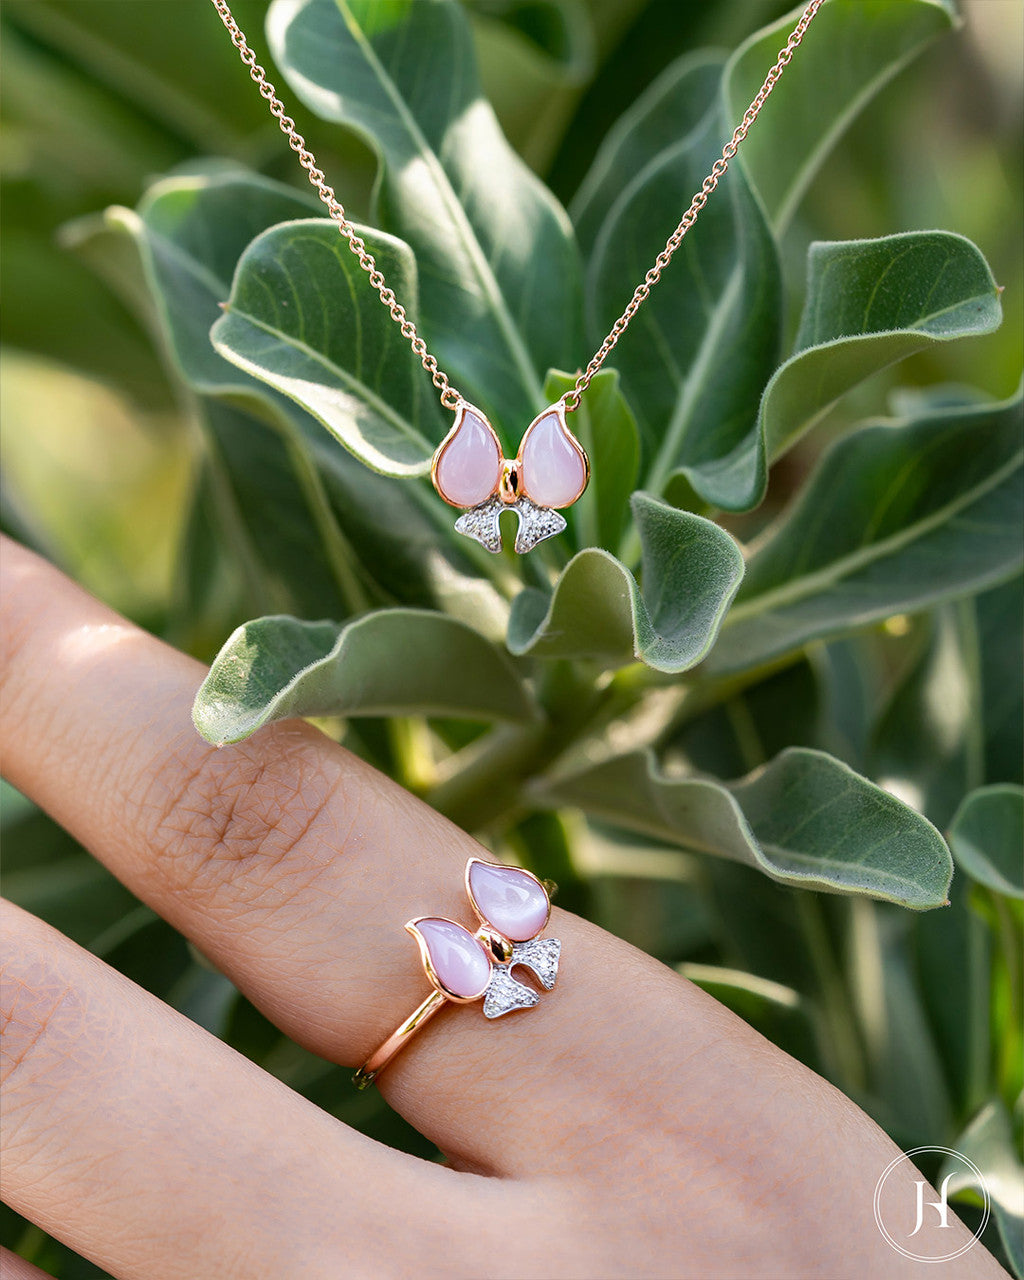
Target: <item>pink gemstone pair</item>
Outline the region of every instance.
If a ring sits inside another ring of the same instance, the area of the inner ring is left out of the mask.
[[[365,1088],[430,1017],[448,1002],[469,1003],[482,998],[484,1016],[494,1019],[519,1008],[531,1008],[540,998],[535,990],[511,976],[517,965],[530,969],[543,988],[550,990],[556,981],[561,945],[557,939],[539,937],[550,917],[550,896],[544,883],[523,869],[471,858],[466,865],[465,882],[468,898],[480,924],[475,933],[456,922],[443,917],[418,917],[406,923],[406,929],[416,938],[432,992],[367,1061],[354,1078],[359,1088]]]
[[[407,923],[406,928],[419,942],[424,967],[433,985],[451,1000],[470,1002],[484,995],[491,981],[494,962],[508,964],[518,943],[524,943],[536,937],[546,926],[550,912],[550,901],[544,885],[530,873],[518,868],[488,863],[478,859],[470,859],[466,872],[466,891],[482,926],[475,935],[463,926],[445,918],[421,916]]]
[[[589,479],[589,463],[586,453],[566,424],[564,405],[560,402],[543,411],[526,429],[515,460],[505,459],[496,433],[482,411],[460,401],[453,426],[434,454],[431,474],[436,490],[447,504],[468,510],[477,518],[457,520],[456,529],[481,541],[491,551],[501,550],[497,519],[503,509],[514,509],[527,533],[517,540],[517,551],[528,550],[537,542],[562,530],[566,524],[554,509],[569,507],[583,494]],[[538,512],[555,518],[537,520]]]

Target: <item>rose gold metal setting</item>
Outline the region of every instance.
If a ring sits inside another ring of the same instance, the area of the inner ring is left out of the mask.
[[[517,500],[521,493],[520,466],[518,459],[514,460],[502,459],[502,473],[498,491],[498,495],[506,505],[511,505]]]
[[[590,477],[590,462],[586,451],[575,435],[568,426],[566,419],[566,409],[563,401],[559,400],[546,408],[531,422],[524,434],[520,443],[515,463],[519,477],[519,493],[534,501],[524,481],[522,461],[524,448],[531,433],[538,424],[551,413],[555,414],[563,430],[582,459],[584,470],[583,483],[576,495],[568,502],[560,504],[558,509],[565,509],[575,503],[587,488]]]
[[[353,1081],[360,1090],[367,1088],[373,1083],[379,1073],[404,1046],[412,1036],[426,1024],[428,1020],[446,1004],[448,998],[436,988],[420,1005],[372,1055],[353,1077]]]
[[[501,469],[505,465],[501,443],[487,416],[480,410],[459,397],[455,406],[455,419],[453,425],[438,446],[432,457],[430,474],[432,483],[436,491],[445,503],[461,510],[468,509],[461,503],[454,501],[445,494],[438,480],[438,469],[443,453],[458,433],[467,412],[474,413],[486,427],[492,437]],[[499,478],[491,496],[499,490],[503,479],[503,475]]]
[[[419,916],[407,922],[405,928],[417,942],[424,971],[433,988],[426,998],[374,1052],[353,1076],[353,1082],[360,1091],[372,1085],[381,1071],[426,1023],[446,1004],[472,1004],[483,998],[487,990],[473,997],[461,997],[446,989],[436,972],[425,939],[416,926],[424,920],[443,920],[469,931],[465,926],[441,916]],[[507,965],[512,958],[515,944],[496,929],[486,918],[476,902],[470,886],[470,872],[476,862],[487,866],[505,866],[474,857],[467,861],[464,878],[467,897],[481,925],[473,936],[489,955],[492,965]],[[547,902],[547,913],[544,924],[527,941],[537,938],[549,924],[553,897],[558,887],[551,880],[541,880],[527,869],[516,867],[516,871],[529,877],[544,891]]]
[[[440,401],[446,408],[458,409],[461,399],[396,298],[336,196],[281,102],[231,13],[227,0],[211,0],[248,71],[314,187],[381,299],[440,393]],[[810,0],[759,90],[672,235],[586,368],[578,375],[574,387],[559,400],[566,414],[578,409],[582,395],[657,282],[726,170],[824,0]]]

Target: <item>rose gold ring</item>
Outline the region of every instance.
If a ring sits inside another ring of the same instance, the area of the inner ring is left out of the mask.
[[[466,1004],[482,999],[484,1016],[493,1019],[520,1008],[531,1008],[540,1000],[536,991],[513,978],[511,970],[520,964],[531,971],[546,991],[556,982],[561,944],[558,939],[537,937],[549,923],[553,886],[522,869],[469,858],[465,873],[466,893],[480,925],[474,934],[459,923],[440,917],[416,917],[404,926],[417,941],[424,970],[433,990],[372,1055],[353,1077],[359,1090],[368,1087],[390,1061],[445,1003]]]

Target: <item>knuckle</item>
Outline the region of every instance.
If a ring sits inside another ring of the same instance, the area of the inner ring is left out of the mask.
[[[185,758],[152,772],[150,785],[140,801],[144,829],[161,867],[176,889],[186,886],[191,893],[217,892],[227,881],[241,881],[264,889],[271,879],[277,884],[315,878],[324,864],[326,848],[336,834],[337,818],[331,812],[338,781],[329,777],[321,745],[308,733],[293,726],[273,726],[252,743],[196,754],[188,747]]]

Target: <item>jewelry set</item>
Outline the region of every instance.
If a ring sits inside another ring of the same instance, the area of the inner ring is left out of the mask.
[[[434,454],[430,476],[440,498],[463,511],[454,528],[496,554],[502,550],[499,515],[511,509],[518,519],[514,550],[522,555],[567,526],[560,511],[572,505],[585,491],[591,474],[587,454],[566,423],[589,385],[648,296],[724,173],[824,0],[810,0],[755,97],[649,271],[571,389],[527,426],[515,459],[505,459],[498,437],[485,415],[454,388],[385,279],[285,109],[224,0],[211,0],[243,61],[309,179],[368,278],[438,390],[441,405],[454,412],[454,423]],[[418,917],[405,925],[418,944],[424,969],[433,991],[364,1064],[354,1078],[360,1089],[369,1086],[392,1058],[444,1005],[483,1001],[483,1016],[492,1019],[538,1004],[538,993],[511,975],[517,966],[529,970],[548,991],[557,979],[560,941],[539,938],[550,916],[550,888],[527,871],[471,858],[466,869],[466,892],[479,926],[474,931],[443,917]]]

